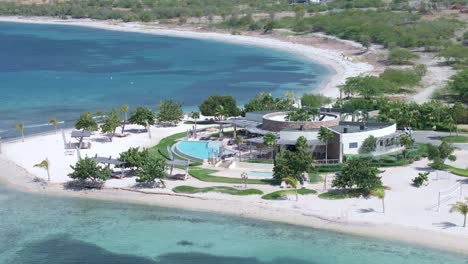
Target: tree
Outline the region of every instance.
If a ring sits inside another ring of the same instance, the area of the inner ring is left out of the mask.
[[[305,172],[311,173],[310,172],[314,171],[314,161],[311,154],[307,150],[307,139],[301,135],[296,142],[295,151],[285,150],[278,155],[274,161],[273,175],[274,179],[280,182],[287,177],[292,177],[297,179],[302,182],[303,181],[302,174]]]
[[[401,146],[404,146],[403,155],[405,159],[407,157],[408,149],[414,145],[415,141],[412,137],[406,134],[400,138],[400,142]]]
[[[371,46],[371,41],[372,41],[370,37],[371,36],[365,35],[361,35],[359,38],[359,42],[365,49],[366,47],[366,52],[368,51],[370,46]]]
[[[377,143],[377,139],[373,136],[371,135],[365,139],[360,148],[359,151],[360,154],[366,154],[374,152],[376,149]]]
[[[34,167],[36,167],[41,168],[46,170],[48,178],[48,182],[50,182],[50,166],[49,168],[50,164],[49,161],[46,157],[46,159],[39,163],[34,165]]]
[[[237,103],[234,97],[226,95],[227,96],[216,95],[212,95],[214,96],[209,96],[199,107],[200,112],[205,116],[215,116],[217,108],[219,110],[218,106],[222,106],[225,112],[224,111],[225,116],[238,116],[239,114],[239,110],[237,107]]]
[[[183,118],[183,114],[182,105],[179,103],[177,103],[172,100],[165,100],[158,105],[159,113],[157,114],[157,118],[159,122],[168,122],[173,124],[177,124]]]
[[[459,72],[451,77],[448,86],[449,90],[455,93],[456,97],[463,101],[468,101],[468,69]]]
[[[294,104],[292,101],[286,98],[274,98],[271,94],[267,93],[259,93],[252,99],[244,105],[244,112],[256,112],[260,111],[283,110],[291,110],[295,109]]]
[[[158,157],[150,155],[146,158],[142,164],[142,166],[138,169],[136,173],[137,177],[136,181],[139,183],[153,184],[157,178],[158,179],[162,185],[164,189],[166,186],[163,180],[167,175],[167,167],[165,161],[162,157]]]
[[[216,119],[221,120],[223,120],[226,115],[226,111],[223,105],[218,105],[215,110],[215,111],[214,115]]]
[[[132,124],[136,124],[141,126],[154,125],[155,121],[155,113],[150,109],[146,107],[137,107],[134,112],[133,111],[128,121]]]
[[[357,188],[361,190],[366,194],[369,194],[371,190],[382,187],[381,177],[377,175],[381,173],[377,168],[372,165],[370,161],[361,159],[353,159],[347,161],[344,165],[342,172],[337,175],[333,181],[332,186],[340,188]]]
[[[274,156],[275,150],[277,137],[276,136],[274,133],[269,132],[265,134],[263,138],[263,143],[264,145],[273,149],[272,155],[272,159],[274,159],[275,154]]]
[[[116,130],[120,125],[121,116],[118,114],[116,110],[112,109],[105,117],[102,121],[101,127],[101,131],[104,133],[109,133],[110,135],[109,139],[112,143],[112,140],[115,135]]]
[[[451,114],[455,124],[455,130],[458,137],[459,134],[458,124],[462,123],[466,116],[467,118],[468,116],[468,108],[467,108],[460,102],[456,102],[451,108]]]
[[[431,173],[427,172],[420,172],[417,177],[415,177],[412,181],[414,186],[418,188],[422,186],[424,183],[428,182],[428,175]]]
[[[75,128],[79,130],[97,131],[98,129],[98,125],[95,120],[94,120],[92,115],[91,112],[86,112],[88,113],[81,114],[79,118],[75,124]]]
[[[104,168],[100,167],[94,159],[87,157],[80,160],[73,166],[69,166],[72,168],[73,172],[69,174],[69,177],[76,180],[85,181],[90,180],[93,184],[102,182],[110,178],[112,174],[111,168]]]
[[[291,186],[291,187],[295,189],[296,202],[297,200],[298,202],[298,191],[297,186],[298,188],[298,182],[296,178],[290,177],[287,177],[283,178],[283,180],[286,184]]]
[[[25,141],[24,132],[25,127],[23,123],[18,124],[16,125],[16,129],[21,133],[22,138],[22,142],[24,142]]]
[[[273,30],[274,29],[276,24],[274,20],[271,20],[269,21],[265,24],[263,28],[264,30],[264,32],[262,33],[266,34]]]
[[[465,198],[465,202],[458,202],[454,204],[452,204],[450,209],[450,213],[456,212],[461,214],[464,216],[464,220],[463,227],[466,227],[466,222],[468,211],[468,198]]]
[[[327,128],[325,127],[320,127],[318,134],[318,137],[317,137],[320,141],[325,143],[325,161],[327,165],[328,163],[328,147],[329,141],[334,139],[335,136],[333,132]]]
[[[418,64],[413,67],[414,72],[419,76],[422,77],[426,75],[427,73],[427,66],[424,64]]]
[[[128,119],[129,106],[127,105],[121,105],[120,107],[119,105],[119,109],[124,115],[124,121],[127,121]]]
[[[394,48],[389,51],[388,58],[389,63],[393,65],[400,65],[409,64],[411,60],[420,58],[418,57],[420,56],[406,49],[400,48]]]
[[[120,153],[118,160],[127,164],[125,165],[129,167],[138,168],[137,169],[141,167],[145,160],[147,160],[150,155],[148,149],[142,149],[141,151],[139,147],[134,148],[130,147],[127,151]]]
[[[456,157],[453,153],[455,149],[452,145],[444,141],[438,146],[435,146],[431,144],[427,144],[428,150],[428,159],[432,161],[433,161],[433,165],[432,165],[434,168],[443,169],[446,159],[448,159],[452,161],[456,161]]]
[[[383,188],[379,188],[379,189],[372,190],[371,194],[379,198],[380,200],[381,198],[382,204],[382,212],[385,213],[385,190]]]
[[[59,124],[59,120],[58,122],[57,118],[53,117],[49,120],[49,124],[54,126],[55,132],[56,135],[57,133],[58,126]]]
[[[241,150],[240,146],[244,140],[242,136],[237,135],[234,139],[234,141],[237,146],[239,158],[240,161],[241,158]]]
[[[306,106],[312,108],[317,108],[331,103],[331,99],[328,97],[324,96],[320,94],[314,94],[308,93],[310,94],[305,93],[301,98],[301,104],[303,107]]]
[[[447,64],[464,64],[468,63],[468,47],[466,47],[462,45],[457,44],[453,44],[448,46],[444,49],[440,51],[438,56],[444,58]]]
[[[194,127],[194,138],[197,138],[197,122],[200,117],[200,113],[195,111],[192,111],[190,114],[190,116],[194,121],[195,122]]]

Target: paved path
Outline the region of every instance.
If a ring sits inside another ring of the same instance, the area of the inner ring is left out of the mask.
[[[447,132],[429,131],[413,131],[412,135],[416,142],[423,143],[430,143],[435,145],[439,145],[441,142],[440,138],[445,136],[449,136],[451,134]],[[463,150],[467,150],[468,152],[468,143],[453,143],[452,145]],[[453,136],[456,133],[452,133]]]

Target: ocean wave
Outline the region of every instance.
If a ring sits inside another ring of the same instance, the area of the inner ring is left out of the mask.
[[[49,126],[53,126],[49,123],[42,123],[44,124],[39,124],[25,125],[25,128],[35,128]],[[58,124],[63,124],[66,122],[62,121],[59,121]]]

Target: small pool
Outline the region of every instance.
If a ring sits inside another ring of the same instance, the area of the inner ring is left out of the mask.
[[[207,160],[208,158],[219,157],[224,155],[233,154],[234,152],[226,149],[222,149],[224,143],[213,141],[181,141],[174,145],[174,151],[178,154],[194,160]],[[221,155],[219,154],[220,150],[223,151]]]
[[[258,178],[269,179],[273,178],[273,172],[263,172],[253,171],[249,171],[248,173],[247,171],[247,176],[253,178]]]

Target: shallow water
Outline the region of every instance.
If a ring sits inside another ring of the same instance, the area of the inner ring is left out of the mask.
[[[115,264],[163,264],[193,263],[198,264],[274,264],[278,263],[299,264],[341,264],[365,263],[392,264],[398,263],[453,264],[468,263],[468,255],[449,253],[402,243],[353,236],[308,228],[206,213],[202,213],[156,207],[71,198],[51,197],[13,191],[0,186],[0,263],[17,264],[84,264]]]
[[[4,137],[19,136],[15,129],[15,124],[22,122],[27,126],[26,133],[30,134],[52,128],[45,126],[50,118],[55,116],[61,120],[68,121],[66,125],[70,126],[80,113],[87,111],[106,110],[124,104],[132,106],[145,105],[155,108],[162,99],[173,99],[185,105],[186,109],[195,109],[208,95],[219,94],[233,95],[242,104],[259,92],[270,92],[277,96],[282,96],[288,89],[300,94],[318,86],[330,73],[326,67],[306,61],[298,56],[274,50],[212,41],[103,30],[76,26],[25,24],[0,22],[0,131],[7,130],[0,135]]]

